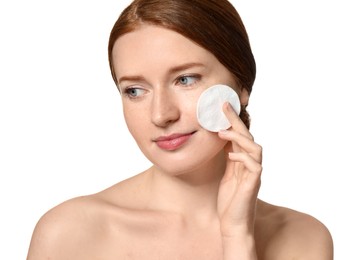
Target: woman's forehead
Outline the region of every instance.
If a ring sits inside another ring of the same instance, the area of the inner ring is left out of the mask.
[[[169,68],[179,66],[183,64],[201,64],[207,66],[212,63],[218,62],[214,55],[194,42],[182,35],[174,31],[157,26],[147,25],[139,28],[120,37],[115,43],[113,51],[113,59],[116,72],[121,69],[125,70],[127,68],[129,69],[142,66],[155,67],[160,67]]]

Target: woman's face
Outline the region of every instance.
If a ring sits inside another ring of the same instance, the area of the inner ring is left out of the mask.
[[[203,129],[198,123],[196,115],[196,104],[201,93],[207,88],[216,84],[225,84],[231,86],[236,86],[232,74],[209,52],[183,36],[173,31],[160,27],[149,25],[144,25],[136,30],[121,36],[114,45],[113,54],[114,68],[122,98],[124,116],[129,130],[144,154],[160,170],[176,175],[196,170],[218,158],[223,159],[223,148],[227,142],[220,139],[216,134]]]

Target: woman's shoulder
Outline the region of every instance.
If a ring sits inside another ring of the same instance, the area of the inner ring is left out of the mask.
[[[63,202],[50,209],[42,216],[41,216],[34,229],[30,245],[28,259],[39,259],[39,256],[53,256],[57,259],[67,258],[67,253],[82,251],[94,252],[97,244],[107,243],[107,238],[113,235],[116,225],[120,231],[127,230],[127,226],[134,218],[134,210],[129,208],[131,198],[131,191],[128,190],[128,180],[117,184],[100,192],[85,196],[76,197]],[[61,247],[64,252],[58,252]]]
[[[62,256],[63,253],[58,251],[61,247],[65,252],[74,250],[84,241],[88,241],[90,233],[97,233],[97,229],[95,228],[96,218],[95,213],[99,203],[91,196],[84,196],[68,200],[54,207],[45,213],[39,220],[34,229],[27,259],[38,259],[47,256],[47,257]]]
[[[264,248],[264,254],[276,257],[271,259],[290,259],[302,257],[306,259],[332,259],[333,245],[331,234],[325,225],[320,221],[311,215],[291,209],[266,203],[259,200],[257,209],[256,232],[258,247]]]
[[[82,223],[87,224],[88,221],[92,221],[96,212],[98,211],[98,208],[102,207],[105,203],[94,194],[92,195],[82,196],[73,198],[65,201],[57,205],[49,210],[41,217],[36,226],[36,228],[46,228],[50,227],[51,230],[56,231],[59,229],[63,231],[66,230],[64,226],[69,226],[74,229],[73,225],[78,226]]]
[[[36,228],[49,229],[56,233],[59,228],[60,231],[64,232],[70,229],[76,230],[84,225],[96,224],[94,222],[100,220],[100,214],[107,214],[108,210],[113,207],[112,202],[102,195],[105,191],[101,192],[84,196],[75,197],[71,199],[65,201],[57,205],[49,210],[41,217],[36,226]]]

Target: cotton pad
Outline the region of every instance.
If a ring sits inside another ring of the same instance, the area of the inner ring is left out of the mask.
[[[231,126],[222,109],[224,103],[229,102],[237,114],[239,114],[241,109],[240,102],[239,98],[237,94],[231,87],[224,85],[219,84],[210,87],[203,92],[199,98],[197,105],[197,118],[200,125],[207,130],[212,132],[216,132],[227,129]]]

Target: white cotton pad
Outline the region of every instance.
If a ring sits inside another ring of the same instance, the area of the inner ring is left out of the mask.
[[[214,132],[219,132],[217,131],[228,129],[231,125],[223,112],[222,107],[225,102],[229,102],[237,114],[239,114],[241,109],[240,102],[239,98],[237,94],[231,87],[224,85],[219,84],[210,87],[203,92],[199,98],[197,105],[197,118],[200,125],[207,130]]]

